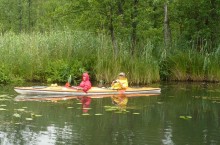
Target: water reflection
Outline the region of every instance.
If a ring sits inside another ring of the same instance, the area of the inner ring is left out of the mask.
[[[87,96],[78,96],[77,98],[82,104],[82,109],[83,113],[88,113],[89,108],[90,110],[90,105],[92,100],[91,97]]]
[[[215,145],[220,144],[220,85],[213,86],[209,85],[205,88],[200,85],[185,84],[162,85],[162,93],[159,95],[150,94],[122,95],[80,96],[53,96],[15,96],[11,96],[4,92],[0,96],[0,144],[5,144],[9,145],[16,144],[20,145],[35,144],[46,144],[50,145],[59,144],[99,144],[112,145],[143,144],[156,145],[161,144],[165,145],[180,144],[211,144]],[[90,112],[86,116],[83,111]],[[118,111],[120,109],[127,111]],[[186,118],[187,115],[192,118]],[[33,116],[32,120],[29,119]]]
[[[128,101],[128,97],[126,95],[122,94],[120,95],[114,95],[110,98],[112,99],[112,104],[116,104],[114,105],[118,106],[119,110],[122,111],[126,111],[126,109]]]

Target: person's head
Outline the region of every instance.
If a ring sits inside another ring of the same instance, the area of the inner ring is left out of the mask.
[[[125,73],[124,72],[120,72],[118,76],[120,77],[118,78],[125,78]]]
[[[83,73],[82,78],[83,81],[86,81],[90,79],[88,73]]]

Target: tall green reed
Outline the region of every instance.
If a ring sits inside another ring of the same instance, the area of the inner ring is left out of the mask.
[[[81,78],[82,72],[87,71],[91,74],[92,80],[105,80],[106,82],[110,82],[117,77],[117,74],[122,71],[126,72],[130,82],[134,84],[149,83],[159,80],[158,69],[158,65],[155,58],[152,57],[152,46],[147,44],[143,49],[143,55],[131,57],[128,49],[131,45],[127,42],[118,41],[118,46],[119,52],[116,57],[113,51],[111,40],[108,36],[103,34],[97,35],[93,33],[81,31],[71,31],[68,30],[64,31],[54,31],[42,33],[36,32],[28,34],[25,33],[17,34],[10,32],[0,36],[1,45],[0,46],[0,52],[2,56],[0,59],[2,77],[5,81],[14,80],[34,81],[53,82],[65,82],[71,74],[76,85]]]

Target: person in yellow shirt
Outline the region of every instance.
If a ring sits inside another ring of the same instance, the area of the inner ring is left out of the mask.
[[[116,80],[112,82],[111,87],[111,89],[122,90],[126,90],[128,87],[128,81],[126,77],[124,72],[121,72]]]

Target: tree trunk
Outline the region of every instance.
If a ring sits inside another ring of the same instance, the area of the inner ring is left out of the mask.
[[[134,0],[133,3],[133,11],[131,15],[132,23],[132,32],[131,37],[132,41],[131,44],[132,42],[131,51],[131,52],[132,57],[135,53],[137,40],[137,31],[136,33],[137,27],[137,17],[136,19],[137,15],[137,10],[138,0]]]
[[[22,30],[22,2],[23,1],[19,0],[18,6],[19,16],[18,20],[19,18],[19,32],[23,31]]]
[[[31,0],[28,0],[28,27],[30,33],[31,25]]]
[[[164,5],[164,39],[165,47],[168,48],[171,46],[171,40],[172,42],[171,37],[171,32],[169,23],[168,12],[168,7],[166,2]]]

